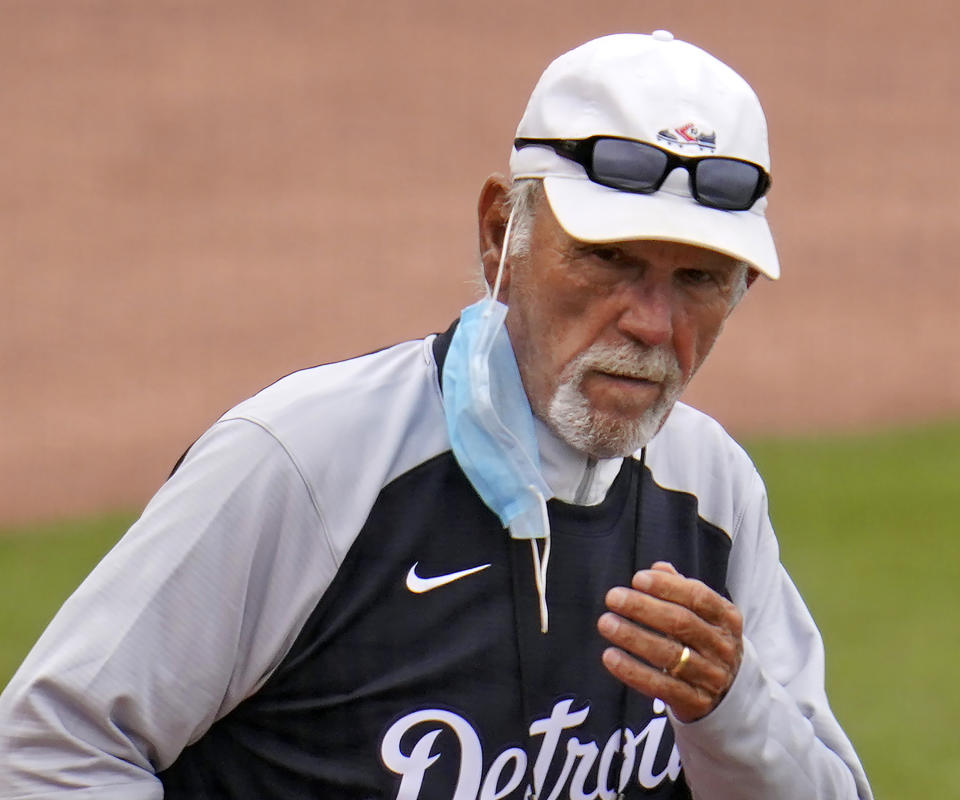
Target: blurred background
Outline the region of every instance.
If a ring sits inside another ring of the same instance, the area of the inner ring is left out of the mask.
[[[154,0],[150,2],[0,0],[0,262],[3,290],[0,296],[0,519],[46,518],[146,500],[187,445],[226,409],[284,373],[444,328],[471,296],[476,197],[487,173],[506,169],[512,135],[530,90],[549,59],[587,39],[609,32],[665,28],[708,49],[742,73],[755,86],[768,113],[773,163],[770,215],[783,262],[784,279],[751,292],[687,396],[736,432],[837,430],[948,416],[960,413],[957,237],[960,163],[960,60],[953,39],[960,12],[948,1],[884,2],[686,2],[656,6],[623,0],[494,2],[319,0]]]
[[[506,170],[512,135],[532,85],[552,57],[598,34],[664,28],[713,52],[752,82],[767,111],[774,165],[769,211],[785,277],[753,288],[684,398],[712,414],[749,445],[769,483],[786,561],[814,608],[837,664],[830,673],[836,705],[880,786],[921,797],[917,781],[943,796],[960,795],[959,779],[934,766],[956,734],[922,736],[933,718],[960,709],[933,687],[954,685],[943,651],[936,665],[905,664],[903,654],[932,621],[921,600],[955,607],[958,549],[955,543],[960,405],[957,235],[960,216],[960,59],[954,42],[960,11],[947,0],[915,0],[911,3],[760,0],[658,4],[617,1],[295,0],[0,0],[0,528],[0,565],[10,570],[0,611],[26,642],[159,485],[185,447],[225,410],[285,373],[443,329],[473,296],[476,197],[487,173]],[[960,633],[937,626],[910,653],[934,639],[960,658]],[[59,571],[64,575],[42,599],[24,593]],[[95,534],[83,557],[76,530]],[[10,660],[23,658],[19,638]]]

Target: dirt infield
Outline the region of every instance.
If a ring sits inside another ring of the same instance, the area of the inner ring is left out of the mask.
[[[445,327],[471,295],[475,197],[487,172],[504,169],[513,130],[534,79],[552,56],[596,34],[664,27],[727,60],[754,84],[768,112],[774,163],[770,213],[784,268],[784,280],[753,289],[686,397],[738,432],[857,428],[960,414],[958,220],[960,57],[952,40],[959,13],[949,1],[914,0],[908,19],[896,4],[773,1],[720,4],[700,0],[660,7],[617,0],[490,3],[222,0],[114,3],[107,0],[0,0],[0,96],[5,113],[0,130],[0,273],[3,283],[0,341],[0,523],[144,503],[188,443],[225,409],[283,373]]]

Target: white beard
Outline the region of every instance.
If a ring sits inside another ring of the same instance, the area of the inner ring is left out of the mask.
[[[546,416],[548,425],[565,441],[576,449],[598,458],[608,458],[628,455],[645,446],[660,428],[685,386],[681,370],[674,353],[664,346],[648,347],[626,343],[619,346],[595,344],[576,357],[563,371],[557,388],[549,403]],[[635,378],[649,379],[661,383],[661,395],[652,406],[635,419],[625,419],[602,412],[592,407],[582,390],[582,381],[587,372],[594,369]]]

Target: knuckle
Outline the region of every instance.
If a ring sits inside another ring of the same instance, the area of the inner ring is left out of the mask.
[[[693,639],[701,627],[699,620],[695,615],[688,612],[685,613],[681,611],[674,615],[672,626],[672,634],[681,642],[685,642]]]
[[[723,600],[717,593],[700,580],[694,579],[689,579],[691,586],[691,608],[702,616],[710,613],[711,610],[716,608],[716,602],[718,598]]]
[[[680,716],[687,721],[694,721],[702,718],[712,711],[715,706],[713,696],[704,690],[697,687],[690,691],[685,693],[682,698],[679,698],[674,709],[676,713],[682,706],[683,712]]]
[[[734,638],[728,635],[720,635],[717,639],[715,646],[715,652],[720,661],[725,664],[733,663],[739,650],[737,642]]]
[[[737,607],[731,604],[731,609],[728,614],[729,630],[738,640],[742,635],[743,629],[743,618],[742,614]]]
[[[720,596],[721,605],[719,609],[718,620],[723,626],[732,630],[742,628],[743,618],[742,614],[737,606],[732,602],[724,597]]]
[[[723,667],[710,663],[702,671],[702,679],[700,683],[705,690],[716,693],[725,689],[729,682],[729,671]]]
[[[700,716],[704,716],[711,711],[712,711],[715,706],[714,696],[707,691],[698,689],[697,694]]]

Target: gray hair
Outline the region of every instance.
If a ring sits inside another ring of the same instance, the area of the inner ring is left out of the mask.
[[[733,282],[729,306],[731,312],[736,307],[743,298],[749,286],[748,278],[751,267],[746,261],[738,261],[738,270]]]
[[[543,185],[541,179],[534,178],[516,180],[507,192],[505,207],[506,211],[513,214],[513,219],[508,247],[508,257],[524,258],[529,255],[531,238],[536,208],[543,195]]]
[[[504,208],[507,214],[514,213],[507,248],[507,257],[523,259],[529,255],[536,207],[543,193],[542,180],[534,178],[516,180],[507,191]],[[482,260],[479,260],[475,284],[479,294],[487,294],[494,288],[487,284]]]

